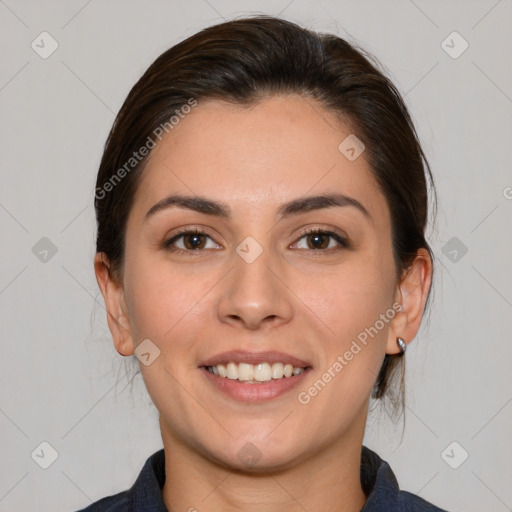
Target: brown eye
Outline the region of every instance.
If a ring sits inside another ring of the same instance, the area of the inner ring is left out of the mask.
[[[349,244],[346,239],[345,239],[336,233],[331,231],[325,231],[317,229],[313,229],[308,231],[302,235],[297,244],[299,249],[305,249],[314,251],[319,250],[324,251],[328,249],[336,249],[347,248]],[[304,239],[306,243],[300,243]]]
[[[205,235],[200,234],[196,233],[188,234],[183,235],[183,239],[185,248],[192,250],[205,248],[204,247],[206,243],[205,239]]]
[[[203,249],[216,249],[221,247],[214,242],[208,234],[200,230],[189,230],[187,231],[183,231],[179,233],[166,242],[165,242],[164,247],[171,252],[184,253],[190,254],[193,252],[202,252]]]
[[[330,240],[329,241],[330,236],[323,233],[314,233],[306,236],[307,240],[308,246],[310,249],[324,249],[328,248]]]

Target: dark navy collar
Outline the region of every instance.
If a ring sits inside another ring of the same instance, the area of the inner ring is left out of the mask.
[[[420,497],[405,491],[400,490],[397,480],[388,463],[384,461],[374,452],[363,445],[361,461],[361,483],[368,500],[360,512],[448,512],[429,503]],[[168,512],[163,501],[162,492],[165,481],[165,456],[164,449],[160,449],[147,459],[136,481],[130,489],[118,494],[103,499],[78,512]]]

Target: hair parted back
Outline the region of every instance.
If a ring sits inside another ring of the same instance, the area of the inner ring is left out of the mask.
[[[365,145],[364,155],[388,204],[391,215],[393,253],[398,281],[409,267],[420,248],[426,249],[433,260],[433,253],[425,238],[429,209],[428,183],[432,186],[435,207],[435,191],[431,170],[421,147],[412,121],[400,93],[380,69],[375,57],[335,35],[318,33],[301,27],[294,23],[270,16],[258,16],[229,21],[206,28],[167,50],[154,61],[130,91],[115,120],[106,142],[97,177],[96,190],[100,190],[147,140],[157,127],[167,122],[172,115],[192,98],[199,103],[205,99],[217,99],[248,106],[273,95],[298,94],[317,101],[326,109],[337,116]],[[122,279],[126,223],[140,178],[149,157],[145,157],[108,192],[95,197],[97,228],[96,252],[105,254],[113,277]],[[396,408],[404,405],[403,390],[403,356],[386,354],[371,396],[377,399],[387,397]],[[392,383],[401,375],[401,383],[396,390]]]

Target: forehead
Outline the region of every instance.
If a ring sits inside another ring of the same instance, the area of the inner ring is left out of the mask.
[[[269,208],[301,196],[337,192],[354,197],[364,204],[375,219],[388,219],[387,206],[363,153],[351,162],[338,147],[351,134],[349,125],[315,101],[298,96],[279,96],[265,99],[249,106],[242,106],[218,100],[203,100],[171,130],[154,149],[141,177],[133,206],[137,216],[143,215],[155,203],[172,192],[209,197],[229,203],[235,212],[239,207],[247,213],[247,205],[257,206],[264,203]]]

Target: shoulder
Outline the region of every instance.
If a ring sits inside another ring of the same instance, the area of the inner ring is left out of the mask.
[[[400,491],[401,511],[406,512],[447,512],[446,510],[438,507],[418,496],[407,491]]]
[[[101,499],[89,505],[85,508],[79,510],[76,512],[168,512],[163,502],[161,491],[165,482],[165,454],[163,448],[149,457],[144,464],[135,482],[130,489],[124,491]]]
[[[107,497],[101,499],[93,503],[85,508],[79,510],[76,512],[121,512],[129,510],[129,491],[124,491],[117,494]]]
[[[407,491],[400,490],[397,480],[391,468],[387,462],[380,458],[380,456],[365,446],[362,447],[361,480],[363,488],[367,497],[367,501],[361,512],[449,512],[428,502],[422,498]]]

